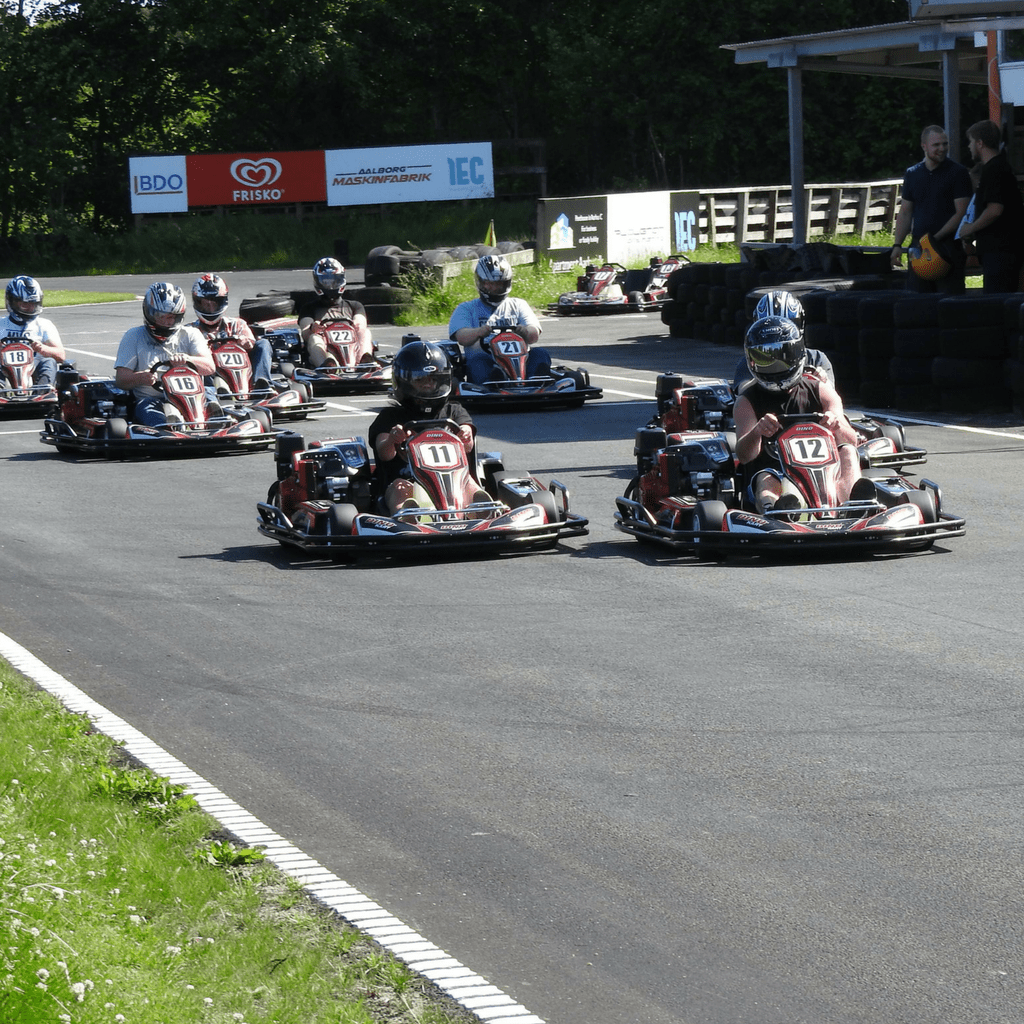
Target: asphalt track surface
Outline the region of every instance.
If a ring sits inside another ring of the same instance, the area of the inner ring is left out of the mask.
[[[808,563],[702,563],[657,552],[612,529],[614,501],[631,475],[633,431],[651,416],[656,373],[728,374],[738,353],[669,337],[656,315],[545,321],[544,341],[559,361],[588,367],[606,398],[577,411],[476,416],[483,447],[504,453],[506,467],[564,479],[592,531],[547,555],[352,568],[306,558],[258,535],[255,508],[275,476],[270,454],[215,459],[109,463],[62,456],[38,442],[38,421],[1,421],[0,629],[287,838],[551,1024],[728,1024],[1004,1022],[1024,1020],[1024,907],[1020,490],[1024,445],[1021,424],[910,425],[910,440],[931,453],[921,472],[941,484],[946,508],[968,518],[968,534],[917,556]],[[49,310],[80,369],[107,374],[123,330],[139,322],[139,303]],[[326,413],[300,427],[307,438],[363,434],[383,398],[333,398]],[[233,301],[269,288],[306,287],[304,275],[230,274]],[[86,279],[90,288],[142,292],[150,278]],[[376,328],[383,349],[395,349],[403,329]]]

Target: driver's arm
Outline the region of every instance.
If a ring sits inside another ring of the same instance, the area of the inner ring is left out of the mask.
[[[837,444],[849,444],[856,445],[857,441],[856,434],[846,415],[842,400],[835,388],[828,381],[821,381],[819,385],[819,398],[822,409],[822,424],[830,430],[835,437]]]
[[[391,461],[396,457],[399,446],[412,435],[399,423],[389,430],[378,435],[374,442],[374,450],[383,461]]]
[[[467,347],[493,333],[493,328],[485,324],[478,327],[466,327],[456,330],[451,336],[452,340],[456,341],[460,346]]]
[[[745,464],[755,459],[761,452],[763,439],[772,436],[780,430],[778,418],[769,412],[759,420],[749,399],[741,395],[736,401],[734,407],[734,420],[737,434],[736,455],[739,462]]]
[[[133,370],[124,366],[116,366],[115,371],[115,382],[118,387],[124,390],[129,390],[143,386],[153,386],[156,381],[156,376],[151,370]]]

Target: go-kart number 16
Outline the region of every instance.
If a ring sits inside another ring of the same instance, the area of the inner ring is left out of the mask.
[[[795,464],[812,465],[817,465],[829,462],[831,457],[828,447],[822,437],[811,437],[786,440],[791,459]]]

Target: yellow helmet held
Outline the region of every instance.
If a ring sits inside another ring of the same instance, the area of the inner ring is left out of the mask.
[[[909,262],[911,268],[918,277],[925,280],[937,280],[946,276],[951,271],[951,264],[940,255],[931,239],[929,234],[925,234],[920,240],[919,247],[911,250]]]

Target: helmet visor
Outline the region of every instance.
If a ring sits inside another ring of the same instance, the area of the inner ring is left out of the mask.
[[[198,297],[193,300],[194,307],[198,313],[212,314],[219,314],[225,308],[225,299],[216,297]]]
[[[16,312],[25,316],[36,316],[41,312],[42,304],[39,300],[28,300],[14,297],[11,301],[11,308]]]
[[[185,315],[181,312],[153,310],[149,314],[148,319],[150,324],[155,327],[169,330],[173,330],[181,323]]]

